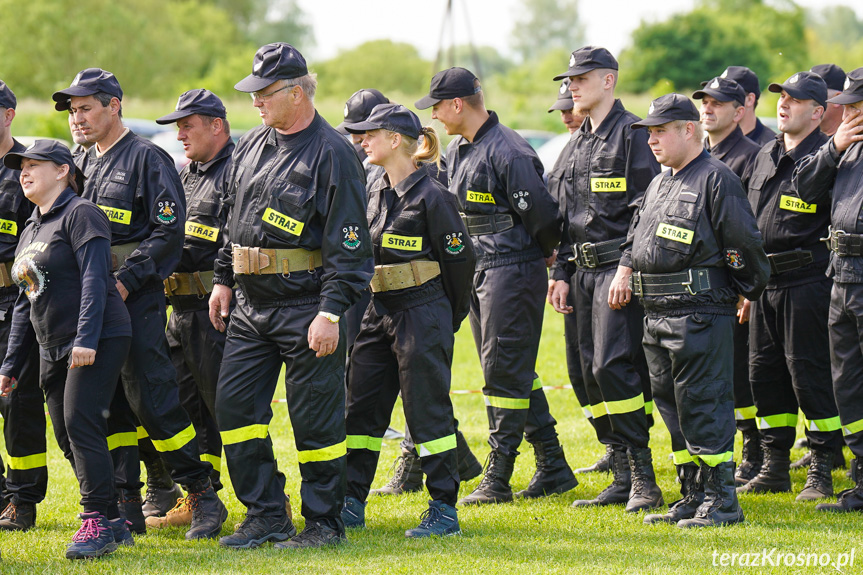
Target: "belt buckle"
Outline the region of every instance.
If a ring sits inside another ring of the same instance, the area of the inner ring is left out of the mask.
[[[591,242],[584,242],[580,247],[582,254],[584,262],[585,267],[594,268],[598,267],[598,257],[595,248],[595,244]]]
[[[691,287],[693,282],[692,267],[687,270],[688,277],[688,281],[681,282],[681,284],[686,290],[690,295],[696,295],[696,293]]]
[[[633,293],[639,297],[643,297],[642,272],[638,271],[634,271],[630,277],[630,282]]]

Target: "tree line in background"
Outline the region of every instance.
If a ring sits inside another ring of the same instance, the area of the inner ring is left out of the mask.
[[[39,97],[66,86],[78,70],[95,65],[115,72],[127,93],[142,98],[172,98],[188,88],[205,86],[220,94],[232,94],[235,81],[249,73],[252,56],[259,45],[278,40],[287,41],[306,51],[314,45],[315,36],[296,0],[151,0],[131,3],[102,0],[0,0],[0,51],[3,55],[0,76],[22,97]],[[749,66],[766,84],[817,63],[834,62],[849,70],[863,63],[863,22],[849,6],[833,6],[811,11],[803,9],[792,0],[697,0],[694,9],[659,22],[643,22],[633,33],[630,47],[618,55],[621,63],[620,91],[659,94],[673,89],[684,92],[699,87],[699,82],[719,73],[730,63]],[[501,94],[514,113],[531,104],[537,94],[554,96],[551,78],[568,62],[568,53],[585,42],[578,14],[578,0],[521,0],[511,35],[515,57],[509,60],[490,47],[455,46],[443,51],[440,66],[460,65],[474,69],[478,61],[484,86]],[[376,87],[386,93],[419,94],[427,90],[433,64],[413,45],[378,39],[346,51],[329,60],[309,62],[311,69],[319,74],[319,97],[344,99],[359,87]]]

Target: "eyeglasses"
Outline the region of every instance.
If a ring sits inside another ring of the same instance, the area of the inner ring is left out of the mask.
[[[288,85],[265,94],[258,92],[254,92],[250,93],[252,101],[259,101],[263,102],[269,99],[277,93],[297,86],[296,84],[292,85]]]

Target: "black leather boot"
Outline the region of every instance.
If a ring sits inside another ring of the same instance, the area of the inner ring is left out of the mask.
[[[460,482],[472,480],[482,474],[483,469],[481,464],[472,452],[463,434],[459,431],[456,432],[458,470]]]
[[[652,462],[651,448],[628,448],[628,460],[631,472],[631,487],[626,508],[626,512],[635,512],[643,510],[658,508],[664,505],[664,501],[661,490],[657,484]]]
[[[762,437],[758,429],[743,432],[743,438],[741,462],[735,473],[735,480],[737,485],[744,485],[754,478],[761,470],[763,463],[763,458]]]
[[[142,511],[143,502],[139,490],[130,490],[118,489],[118,508],[120,515],[126,519],[130,524],[129,528],[132,533],[139,534],[146,534],[146,529],[145,518]]]
[[[185,536],[187,540],[211,538],[217,537],[228,515],[228,511],[215,492],[208,478],[188,486],[189,494],[187,498],[192,509],[192,524]]]
[[[393,476],[387,484],[381,488],[370,491],[369,495],[399,495],[403,493],[414,492],[422,490],[423,482],[420,457],[412,452],[406,452],[397,459],[396,466]]]
[[[516,493],[516,497],[535,498],[567,492],[577,486],[578,482],[568,465],[561,445],[556,437],[552,441],[533,443],[536,465],[536,471],[526,489]]]
[[[841,492],[836,503],[824,503],[816,505],[816,509],[822,511],[842,512],[857,511],[863,511],[863,460],[859,457],[852,460],[852,473],[856,480],[855,486],[848,490]]]
[[[606,445],[606,451],[595,463],[590,466],[576,469],[573,473],[582,474],[598,472],[603,472],[607,473],[611,471],[611,463],[612,445]]]
[[[458,505],[465,505],[510,502],[513,498],[511,487],[509,482],[513,473],[515,457],[507,456],[494,450],[489,453],[488,461],[483,479],[473,492],[459,501]]]
[[[649,514],[644,519],[644,524],[665,523],[676,523],[683,519],[690,519],[694,517],[699,506],[703,503],[705,495],[698,466],[693,462],[677,466],[677,473],[680,481],[682,498],[672,503],[668,510],[665,514]]]
[[[577,500],[573,502],[572,507],[599,506],[618,504],[625,504],[629,501],[629,497],[631,488],[631,472],[625,447],[621,446],[614,446],[611,457],[611,468],[613,475],[613,482],[595,497],[597,498],[590,500]]]
[[[761,470],[754,478],[744,485],[737,488],[738,493],[768,493],[791,492],[790,469],[790,450],[786,450],[767,447],[764,451],[764,462]]]
[[[700,471],[704,485],[705,497],[703,502],[698,508],[694,517],[690,519],[682,519],[676,525],[681,528],[705,527],[735,524],[744,521],[744,515],[738,501],[735,487],[734,468],[734,461],[728,461],[712,467],[702,462]]]
[[[834,495],[832,476],[831,471],[833,467],[834,452],[812,449],[810,451],[811,455],[811,459],[807,474],[806,482],[802,491],[796,498],[797,501],[809,501],[831,497]]]
[[[169,470],[160,456],[144,461],[147,474],[146,493],[142,508],[144,517],[162,517],[176,505],[178,499],[183,498],[182,489],[172,480]]]
[[[11,531],[26,531],[34,526],[36,517],[36,504],[20,502],[17,504],[10,501],[0,515],[0,530]]]

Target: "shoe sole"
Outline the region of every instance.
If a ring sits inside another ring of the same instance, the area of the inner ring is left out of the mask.
[[[463,499],[458,501],[457,505],[466,506],[476,505],[497,504],[510,503],[514,500],[511,498],[506,499],[502,498],[503,499],[491,499],[471,500],[467,500]]]
[[[405,537],[409,539],[418,539],[434,537],[439,537],[458,536],[462,534],[460,528],[456,531],[448,533],[436,534],[413,535],[409,535],[407,530],[405,533]]]
[[[346,538],[344,539],[339,539],[320,545],[309,545],[301,546],[291,545],[290,541],[282,543],[276,543],[273,548],[280,549],[300,550],[303,549],[315,549],[327,547],[332,547],[340,545],[346,543]]]
[[[550,491],[545,491],[541,494],[532,494],[525,490],[520,491],[514,494],[514,498],[535,499],[563,493],[570,491],[579,485],[578,479],[574,479],[556,487]]]
[[[80,559],[88,559],[100,557],[108,554],[114,552],[118,548],[118,544],[116,542],[109,544],[96,552],[86,554],[77,554],[71,555],[67,552],[65,556],[66,558],[71,560]]]
[[[287,533],[272,533],[260,539],[253,539],[246,543],[241,545],[234,545],[223,543],[220,539],[219,544],[220,546],[234,549],[249,549],[258,547],[266,542],[271,541],[281,542],[287,540],[296,535],[296,529],[292,528],[291,532]]]

